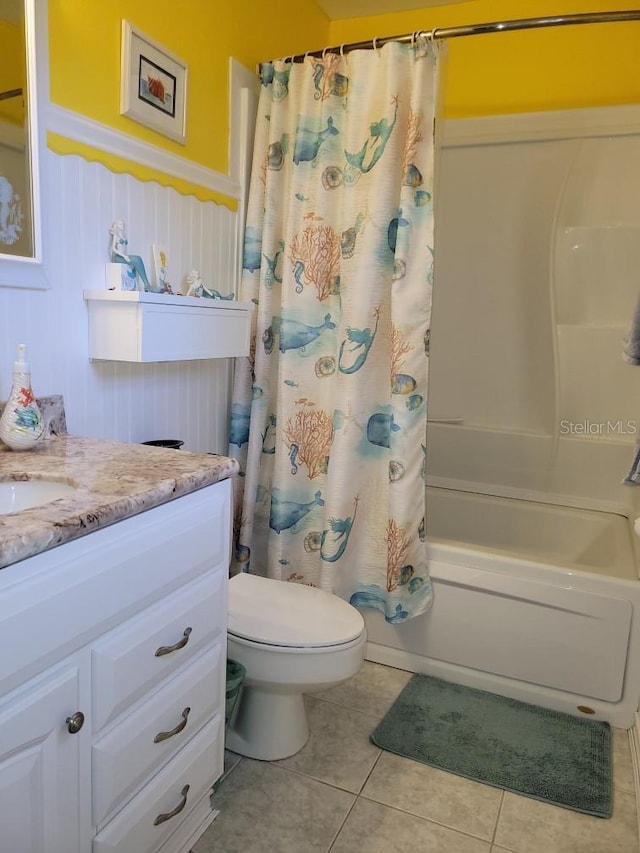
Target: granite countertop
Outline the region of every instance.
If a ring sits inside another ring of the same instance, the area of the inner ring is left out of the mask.
[[[238,461],[227,457],[104,440],[59,435],[45,440],[32,451],[18,453],[10,451],[0,443],[0,481],[34,479],[52,479],[65,481],[77,487],[71,497],[60,498],[50,503],[6,515],[0,515],[0,568],[4,567],[166,502],[234,475],[238,472]]]

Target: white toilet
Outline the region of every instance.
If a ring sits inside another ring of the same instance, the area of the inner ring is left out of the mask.
[[[239,697],[228,725],[226,747],[239,754],[261,760],[281,759],[294,754],[303,747],[310,736],[302,694],[328,688],[348,679],[360,670],[364,656],[366,634],[363,617],[355,608],[335,595],[301,584],[280,581],[242,573],[232,578],[229,583],[228,657],[242,664],[248,670]]]

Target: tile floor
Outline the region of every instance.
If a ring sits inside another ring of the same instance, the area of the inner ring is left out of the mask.
[[[194,847],[193,853],[395,853],[586,853],[638,853],[639,847],[631,755],[626,731],[614,729],[614,814],[610,820],[591,817],[477,783],[383,751],[369,741],[369,735],[408,680],[410,673],[368,662],[350,682],[306,698],[312,736],[299,754],[277,762],[259,762],[227,753],[227,772],[211,800],[221,813]]]

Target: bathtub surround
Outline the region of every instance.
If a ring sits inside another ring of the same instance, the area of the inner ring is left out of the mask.
[[[483,436],[466,431],[490,431],[510,449],[512,441],[523,440],[519,459],[510,456],[506,476],[520,475],[521,488],[527,489],[527,476],[552,476],[558,457],[573,453],[573,471],[592,469],[591,481],[579,495],[580,500],[604,501],[609,479],[619,485],[630,465],[631,453],[618,469],[615,449],[625,445],[630,451],[637,435],[627,431],[583,435],[563,433],[561,424],[625,424],[638,419],[637,390],[638,376],[620,356],[637,300],[640,257],[637,203],[640,175],[636,167],[640,142],[640,110],[613,108],[453,122],[447,124],[440,176],[440,203],[436,233],[438,272],[431,343],[430,419],[454,412],[464,419],[464,426],[431,431],[428,451],[440,469],[449,468],[451,479],[484,481],[488,490],[506,486],[503,451],[486,456],[484,446],[475,446],[473,457],[495,465],[494,479],[464,476],[467,460],[469,476],[479,469],[462,446],[454,454],[440,446],[439,436],[459,432],[474,446]],[[574,495],[570,479],[553,483],[557,496]],[[539,457],[532,446],[549,438],[546,458]],[[632,490],[622,489],[621,504],[632,500]]]
[[[609,725],[595,720],[582,719],[424,675],[414,675],[371,736],[372,741],[383,749],[489,785],[599,817],[610,817],[612,813],[612,745]]]
[[[388,44],[378,50],[297,62],[264,63],[245,239],[244,266],[239,299],[256,303],[253,358],[239,363],[236,371],[231,419],[230,453],[238,458],[246,476],[237,482],[236,514],[239,530],[235,569],[320,586],[360,606],[379,608],[390,622],[400,622],[426,610],[432,602],[424,542],[424,452],[430,312],[433,266],[433,128],[439,49],[419,38],[414,45]]]

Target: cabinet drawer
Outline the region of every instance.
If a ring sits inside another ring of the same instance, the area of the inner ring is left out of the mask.
[[[98,740],[92,751],[94,824],[99,825],[105,817],[128,798],[155,771],[185,745],[192,736],[224,705],[226,644],[220,642],[205,652],[129,715],[124,715],[105,737]],[[179,729],[174,735],[157,740],[159,733],[167,733]]]
[[[250,319],[251,304],[145,292],[84,290],[84,296],[88,303],[89,323],[89,357],[93,359],[107,359],[130,362],[154,362],[243,356],[249,353]]]
[[[94,839],[92,853],[151,853],[159,848],[162,843],[190,814],[222,772],[224,741],[224,715],[217,715],[176,756]],[[161,815],[168,815],[177,810],[184,802],[183,808],[172,817],[154,826],[154,821]]]
[[[197,652],[213,642],[226,628],[226,572],[218,570],[208,574],[134,617],[95,644],[92,650],[93,714],[93,731],[97,732],[180,667],[189,663]]]

